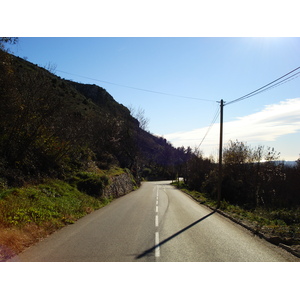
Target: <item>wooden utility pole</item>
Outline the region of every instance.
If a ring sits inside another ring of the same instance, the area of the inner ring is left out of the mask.
[[[219,163],[218,182],[218,199],[217,208],[219,208],[221,203],[222,193],[222,157],[223,139],[223,107],[224,105],[223,98],[220,102],[220,134],[219,153]]]

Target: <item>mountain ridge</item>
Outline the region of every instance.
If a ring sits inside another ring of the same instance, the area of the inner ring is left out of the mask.
[[[184,148],[176,149],[168,141],[163,138],[155,136],[141,128],[138,120],[132,116],[128,108],[118,102],[103,88],[94,84],[84,84],[64,79],[39,66],[1,50],[0,55],[1,64],[0,69],[1,96],[0,147],[1,160],[0,165],[0,177],[7,179],[11,184],[21,183],[33,179],[49,176],[67,177],[72,173],[85,168],[91,160],[101,169],[107,169],[113,166],[128,168],[137,178],[151,173],[151,177],[167,178],[174,177],[184,159],[185,152]]]

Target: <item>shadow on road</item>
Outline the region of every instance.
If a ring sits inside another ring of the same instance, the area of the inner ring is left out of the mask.
[[[135,257],[135,259],[139,259],[150,254],[152,252],[158,247],[159,247],[166,243],[180,234],[204,220],[212,215],[217,211],[215,210],[213,211],[207,215],[192,223],[186,227],[177,232],[159,243],[158,245],[153,246],[153,247],[146,250],[142,253],[139,255]]]

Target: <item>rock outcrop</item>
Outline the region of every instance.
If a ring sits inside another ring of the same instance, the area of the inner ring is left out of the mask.
[[[116,198],[124,195],[130,192],[134,189],[135,185],[135,183],[131,175],[127,173],[125,173],[118,176],[112,177],[111,179],[111,183],[107,186],[104,188],[103,195],[104,197],[109,198],[111,197]]]

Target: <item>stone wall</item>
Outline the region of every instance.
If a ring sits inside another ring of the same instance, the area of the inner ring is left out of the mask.
[[[131,175],[125,173],[118,176],[112,177],[111,179],[111,183],[106,187],[105,188],[103,192],[103,196],[107,198],[111,197],[116,198],[124,195],[132,191],[133,190],[135,185],[133,180],[132,179]]]

